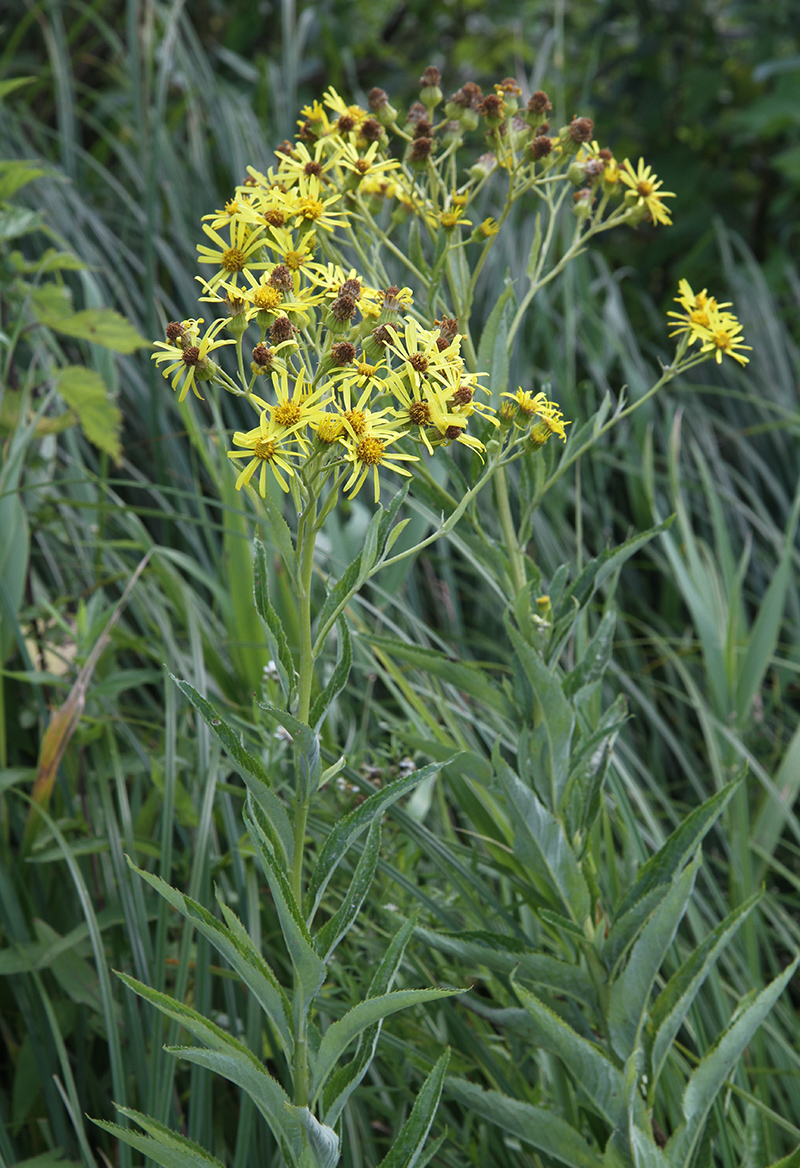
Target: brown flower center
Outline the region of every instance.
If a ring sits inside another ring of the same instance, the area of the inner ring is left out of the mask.
[[[429,363],[428,359],[423,353],[418,352],[410,354],[408,359],[409,363],[416,372],[423,373],[427,371]]]
[[[188,366],[193,366],[198,364],[200,353],[198,346],[190,346],[183,351],[182,356],[183,362]]]
[[[424,426],[430,425],[431,421],[431,416],[429,404],[425,401],[413,401],[409,407],[408,413],[410,421],[415,425]]]

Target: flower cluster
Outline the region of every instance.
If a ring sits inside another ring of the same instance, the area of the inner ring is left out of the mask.
[[[666,314],[673,319],[671,336],[681,336],[689,347],[700,341],[700,353],[714,355],[717,363],[721,363],[723,354],[731,357],[741,365],[747,364],[749,360],[741,350],[751,350],[751,346],[744,344],[741,325],[734,314],[725,310],[731,307],[730,303],[718,303],[715,298],[708,296],[706,288],[695,294],[687,280],[683,279],[679,283],[679,295],[674,300],[683,308],[682,312],[671,311]]]

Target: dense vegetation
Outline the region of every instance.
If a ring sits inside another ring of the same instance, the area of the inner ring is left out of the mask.
[[[487,86],[510,73],[552,94],[554,126],[586,114],[619,158],[646,156],[675,195],[673,228],[612,231],[539,294],[511,352],[508,387],[548,385],[569,419],[589,419],[607,391],[641,397],[670,356],[664,316],[682,276],[734,303],[753,351],[747,369],[711,363],[672,384],[559,477],[534,519],[529,550],[563,625],[548,664],[568,675],[606,635],[610,654],[583,700],[586,727],[617,711],[604,800],[592,827],[599,904],[623,906],[641,865],[696,808],[721,791],[688,911],[659,971],[658,989],[730,911],[742,918],[698,992],[666,1066],[651,1119],[657,1146],[679,1126],[684,1082],[732,1018],[789,965],[798,948],[800,733],[798,729],[798,271],[793,261],[800,199],[800,49],[792,3],[748,4],[473,4],[190,5],[96,3],[4,11],[1,79],[31,77],[0,103],[0,158],[36,160],[42,174],[17,189],[13,165],[1,172],[0,613],[0,848],[0,1158],[130,1163],[130,1151],[85,1118],[116,1119],[111,1099],[155,1117],[237,1167],[275,1156],[269,1135],[241,1091],[162,1051],[180,1035],[109,972],[118,969],[207,1013],[268,1059],[256,1005],[212,948],[127,868],[126,856],[212,909],[218,887],[285,977],[278,918],[242,833],[243,783],[225,751],[163,669],[208,695],[272,766],[287,750],[252,698],[269,694],[269,654],[252,602],[252,526],[274,553],[269,524],[234,487],[206,405],[179,406],[139,343],[192,305],[200,217],[223,203],[250,163],[265,170],[303,105],[331,82],[358,101],[376,84],[406,109],[424,65],[438,64],[448,93],[470,79]],[[553,1111],[601,1145],[609,1127],[566,1066],[522,1021],[513,982],[537,953],[580,963],[580,946],[514,848],[514,820],[490,765],[449,768],[388,813],[376,886],[325,988],[329,1020],[341,1016],[402,921],[417,920],[400,974],[402,986],[471,985],[473,993],[392,1017],[369,1074],[344,1115],[344,1164],[378,1164],[408,1116],[417,1091],[448,1045],[452,1062],[432,1132],[438,1164],[530,1164],[532,1153],[506,1117],[504,1137],[459,1079]],[[346,744],[349,767],[327,787],[308,825],[315,840],[383,783],[461,749],[487,760],[498,736],[515,753],[528,693],[503,620],[504,573],[461,530],[363,593],[349,610],[355,666],[322,739],[327,762]],[[796,990],[789,984],[718,1094],[697,1162],[765,1168],[800,1143]],[[518,207],[489,259],[475,313],[478,336],[506,279],[521,282],[535,229],[530,208]],[[578,596],[573,615],[557,604],[592,559],[673,515],[674,522]],[[339,508],[328,538],[343,566],[361,550],[372,507],[360,498]],[[113,307],[104,341],[64,321],[63,287],[75,312]],[[278,571],[271,597],[294,642],[291,589]],[[485,498],[477,516],[491,542],[500,538],[494,506]],[[83,365],[95,375],[88,399],[67,372]],[[241,423],[233,402],[219,405],[229,430]],[[485,933],[503,933],[509,949],[494,953]],[[515,500],[534,490],[524,474],[513,482]],[[490,695],[512,693],[513,713]]]

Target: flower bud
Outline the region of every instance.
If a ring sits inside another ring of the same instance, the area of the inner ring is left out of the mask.
[[[397,111],[393,108],[389,102],[387,93],[379,87],[375,87],[370,92],[368,99],[368,103],[377,120],[381,125],[386,126],[393,124],[397,119]]]
[[[573,208],[573,212],[578,220],[584,220],[589,218],[592,213],[593,199],[593,193],[590,187],[587,187],[575,192],[573,196],[574,203]]]
[[[492,152],[482,154],[469,169],[470,178],[476,181],[480,181],[489,177],[496,168],[498,163],[496,157]]]
[[[536,129],[546,121],[547,113],[552,109],[552,105],[546,93],[542,91],[537,91],[529,98],[524,116],[527,123],[532,129]]]
[[[439,69],[434,66],[428,66],[420,79],[421,90],[420,99],[430,114],[442,100],[443,96],[440,86],[441,76]]]

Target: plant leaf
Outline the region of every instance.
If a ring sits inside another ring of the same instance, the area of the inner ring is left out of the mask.
[[[440,1058],[426,1079],[418,1094],[408,1118],[395,1138],[388,1154],[380,1163],[379,1168],[414,1168],[420,1157],[437,1109],[450,1052],[446,1051]]]
[[[341,906],[319,931],[315,939],[315,946],[323,961],[327,963],[341,940],[349,930],[354,922],[372,885],[380,852],[381,832],[380,818],[376,818],[371,823],[364,849],[356,867],[354,875]]]
[[[301,1107],[289,1105],[289,1110],[295,1117],[306,1131],[314,1162],[314,1168],[335,1168],[340,1156],[340,1142],[337,1133],[331,1128],[319,1122],[306,1107]]]
[[[137,1150],[164,1168],[223,1168],[221,1162],[193,1141],[135,1110],[117,1105],[116,1110],[139,1125],[148,1135],[142,1134],[114,1123],[98,1120],[91,1120],[95,1125],[108,1132],[122,1142]]]
[[[260,540],[254,539],[254,560],[253,573],[254,599],[257,611],[266,628],[271,650],[279,675],[281,687],[289,704],[295,689],[295,673],[292,655],[283,625],[270,601],[269,592],[269,578],[265,545]]]
[[[287,711],[259,701],[260,708],[267,712],[287,730],[291,736],[301,764],[298,770],[298,783],[297,796],[305,802],[317,791],[322,773],[319,743],[317,735],[311,728]]]
[[[336,665],[330,678],[324,689],[314,702],[309,717],[309,722],[314,731],[318,732],[330,708],[338,695],[346,687],[352,665],[352,645],[346,618],[342,615],[337,622],[339,637]]]
[[[447,1094],[458,1101],[468,1112],[476,1114],[496,1125],[504,1132],[517,1138],[571,1168],[603,1168],[603,1161],[572,1126],[552,1112],[493,1090],[486,1091],[478,1086],[462,1080],[448,1079],[446,1083]]]
[[[69,365],[60,369],[57,374],[58,389],[67,404],[77,417],[81,427],[90,442],[118,463],[122,456],[120,437],[122,425],[122,413],[110,398],[105,383],[96,371],[83,366]]]

